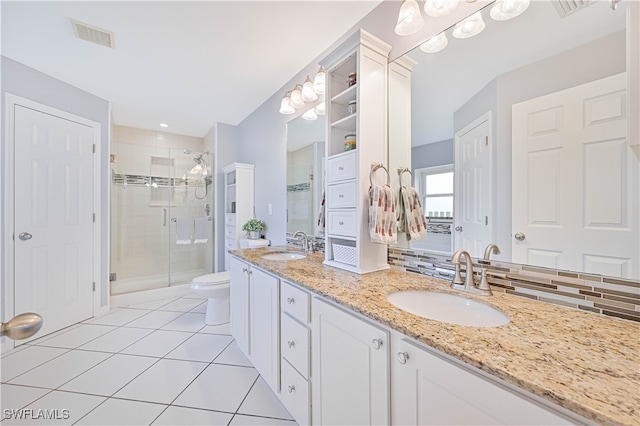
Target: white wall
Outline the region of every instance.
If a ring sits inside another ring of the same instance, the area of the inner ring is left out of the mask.
[[[101,150],[99,154],[101,170],[101,186],[100,191],[101,207],[99,215],[102,219],[100,225],[100,236],[102,243],[101,252],[99,256],[102,274],[98,283],[100,294],[100,306],[107,306],[109,298],[108,264],[109,248],[109,191],[110,183],[109,172],[110,103],[107,101],[3,56],[1,60],[2,129],[5,129],[5,94],[10,93],[82,117],[101,123]],[[3,130],[0,157],[0,164],[4,164],[7,142]],[[9,207],[3,205],[1,211],[1,241],[5,241],[4,216],[5,209]],[[8,177],[0,172],[0,190],[4,191],[4,187]],[[1,200],[5,200],[3,192]]]

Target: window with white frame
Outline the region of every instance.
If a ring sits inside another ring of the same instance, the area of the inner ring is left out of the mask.
[[[453,171],[453,164],[448,165],[438,166],[415,170],[418,190],[421,198],[425,216],[432,218],[435,217],[452,218],[453,214],[454,186]]]

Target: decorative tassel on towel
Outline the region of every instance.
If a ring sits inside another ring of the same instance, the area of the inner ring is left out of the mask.
[[[406,233],[407,241],[423,239],[427,232],[427,226],[422,207],[421,208],[420,198],[417,192],[414,188],[402,186],[399,190],[398,199],[398,231]]]
[[[392,188],[388,184],[383,186],[372,185],[369,189],[369,233],[372,242],[386,244],[393,244],[397,243],[396,226],[396,217],[394,196]]]

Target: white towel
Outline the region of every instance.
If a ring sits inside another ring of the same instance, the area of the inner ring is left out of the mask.
[[[317,229],[318,233],[323,235],[325,232],[325,226],[326,228],[325,219],[325,192],[323,191],[321,204],[320,207],[318,217],[317,225]]]
[[[372,185],[369,189],[369,233],[372,242],[386,244],[397,244],[395,205],[393,191],[388,184],[383,186]]]
[[[176,244],[192,244],[192,235],[194,228],[194,220],[187,218],[176,218]]]
[[[202,243],[206,243],[208,241],[209,229],[209,217],[198,218],[194,219],[195,228],[194,233],[194,244]]]
[[[417,192],[414,188],[402,186],[399,190],[398,199],[398,231],[406,233],[408,241],[414,240],[418,240],[424,237],[427,232],[427,226],[422,207],[421,208],[420,198]]]

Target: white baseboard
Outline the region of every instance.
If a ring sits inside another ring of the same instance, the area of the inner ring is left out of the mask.
[[[173,297],[183,296],[189,294],[194,294],[190,287],[190,283],[173,286],[150,290],[115,295],[110,297],[110,304],[111,308],[116,308],[153,301]]]

